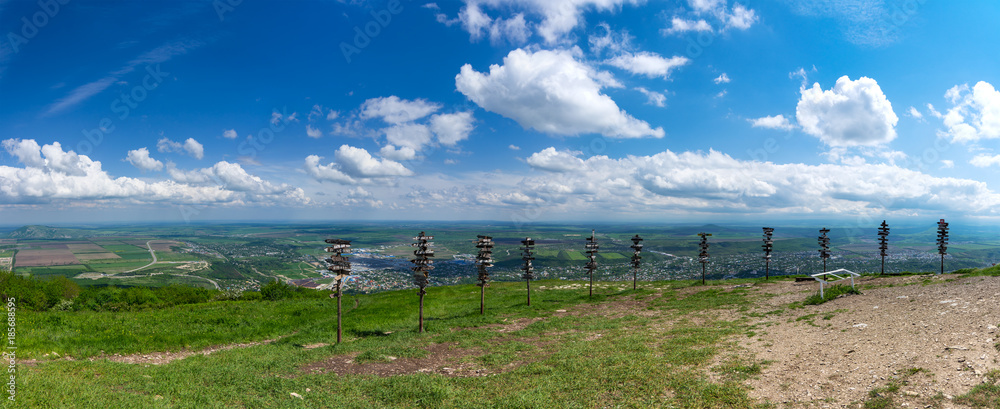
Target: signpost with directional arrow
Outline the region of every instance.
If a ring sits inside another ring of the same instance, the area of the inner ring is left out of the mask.
[[[884,219],[883,221],[878,229],[878,236],[879,246],[881,261],[881,274],[885,274],[885,257],[887,256],[888,242],[888,237],[890,229],[887,223]]]
[[[477,285],[481,287],[481,315],[485,313],[485,289],[488,285],[489,275],[487,268],[493,266],[492,251],[494,244],[491,236],[478,235],[476,246],[479,250],[476,260],[479,274]]]
[[[709,252],[708,254],[709,245],[707,237],[713,236],[712,234],[703,232],[698,234],[701,238],[699,246],[700,247],[699,258],[703,268],[702,280],[702,284],[705,284],[706,278],[706,265],[709,260]]]
[[[524,263],[522,267],[523,273],[522,278],[526,280],[527,294],[527,305],[531,306],[530,291],[530,281],[535,278],[534,274],[533,263],[534,257],[532,252],[535,244],[534,240],[529,237],[521,241],[522,245],[522,259]]]
[[[937,239],[938,251],[941,257],[941,271],[940,275],[944,273],[944,259],[946,254],[948,241],[948,224],[945,219],[941,219],[938,223],[938,237]]]
[[[332,254],[325,260],[328,265],[327,269],[335,276],[335,292],[333,295],[337,300],[337,343],[341,343],[342,339],[342,312],[341,308],[343,280],[349,276],[351,271],[351,265],[345,253],[349,253],[351,248],[350,241],[338,239],[326,239],[325,242],[331,245],[324,250]]]
[[[773,249],[773,242],[772,235],[775,228],[766,227],[762,227],[764,236],[762,248],[765,254],[764,257],[766,265],[765,270],[765,280],[769,279],[769,266],[771,259],[771,253]]]
[[[825,273],[827,270],[826,262],[830,257],[830,251],[829,246],[830,240],[827,234],[831,231],[827,228],[823,228],[819,230],[821,234],[818,238],[818,242],[821,248],[819,250],[820,256],[823,261],[823,272]]]
[[[588,262],[586,265],[590,280],[590,295],[592,298],[593,292],[593,274],[597,267],[596,258],[599,247],[596,237],[596,231],[592,229],[592,236],[586,238],[587,242],[585,246],[588,257]]]
[[[633,290],[636,290],[637,286],[636,287],[637,274],[639,270],[641,261],[640,253],[643,247],[644,246],[640,243],[644,240],[637,234],[630,240],[634,243],[631,247],[634,251],[631,261],[631,265],[633,268]]]
[[[411,269],[413,270],[415,283],[419,288],[419,321],[418,332],[423,332],[423,309],[425,290],[429,282],[429,271],[434,268],[431,264],[434,262],[428,258],[434,257],[434,250],[429,248],[433,245],[429,240],[433,240],[433,236],[427,236],[424,232],[420,232],[418,236],[414,238],[415,242],[410,245],[416,248],[413,253],[416,258],[409,260],[415,265]]]

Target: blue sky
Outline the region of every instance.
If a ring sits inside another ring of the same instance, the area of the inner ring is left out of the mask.
[[[555,221],[742,221],[800,219],[856,220],[957,218],[994,223],[1000,203],[1000,92],[998,2],[969,0],[960,6],[921,0],[744,1],[714,0],[653,1],[627,0],[305,1],[0,1],[0,208],[5,224],[148,220],[170,222],[207,220],[334,219]]]

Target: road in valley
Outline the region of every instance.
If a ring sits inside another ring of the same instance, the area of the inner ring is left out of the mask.
[[[157,258],[155,252],[151,247],[151,241],[147,241],[146,245],[150,253],[152,258],[152,262],[142,267],[127,271],[123,272],[124,273],[129,273],[144,269],[153,265],[157,262]]]

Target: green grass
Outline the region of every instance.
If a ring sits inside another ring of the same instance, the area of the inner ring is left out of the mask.
[[[822,298],[817,290],[817,293],[808,297],[804,302],[805,305],[816,305],[821,304],[836,298],[841,295],[848,294],[859,295],[863,293],[848,285],[835,285],[824,288],[824,293]]]
[[[299,299],[275,302],[212,302],[153,311],[109,313],[79,312],[19,313],[19,358],[36,358],[53,351],[78,358],[74,361],[42,359],[36,366],[19,366],[18,406],[43,408],[54,407],[492,407],[543,408],[610,407],[758,408],[742,382],[758,374],[766,363],[729,358],[713,365],[717,356],[730,348],[728,337],[742,332],[738,323],[702,318],[696,321],[673,318],[691,311],[736,308],[747,301],[747,292],[708,287],[684,297],[677,290],[693,282],[655,283],[668,289],[662,297],[647,289],[600,293],[589,299],[584,290],[533,290],[531,308],[525,305],[523,283],[493,283],[487,293],[487,315],[479,315],[479,288],[471,285],[429,288],[425,301],[425,334],[415,332],[417,296],[410,290],[359,296],[360,306],[354,310],[354,296],[344,299],[344,344],[305,350],[302,345],[332,341],[336,324],[335,303],[329,299]],[[448,377],[432,373],[412,373],[389,377],[311,373],[301,368],[333,358],[384,365],[396,359],[428,359],[427,347],[442,344],[467,354],[448,366],[468,365],[489,372],[490,376]],[[102,353],[145,353],[278,338],[275,343],[194,356],[157,367],[80,359]],[[589,313],[597,305],[636,298],[645,299],[663,314],[641,316],[624,311],[611,317]],[[497,326],[529,319],[534,321],[520,329],[498,332]],[[538,282],[549,287],[566,283],[552,280]],[[559,309],[579,310],[584,314],[555,313]],[[292,391],[305,397],[301,400],[289,397]]]
[[[198,257],[192,254],[178,253],[169,252],[161,251],[156,251],[157,261],[202,261]],[[149,253],[145,252],[146,258],[149,258]]]
[[[583,261],[588,260],[587,256],[578,251],[574,250],[562,250],[558,252],[557,258],[560,260],[579,261]]]
[[[910,368],[905,370],[896,377],[890,377],[886,386],[876,388],[869,391],[868,398],[864,403],[864,409],[884,409],[897,408],[898,406],[895,402],[895,397],[899,394],[902,387],[910,384],[910,380],[912,377],[922,373],[930,377],[930,372],[922,368]]]
[[[145,252],[148,254],[148,250],[145,246],[141,247],[132,245],[124,244],[118,245],[109,245],[101,246],[110,252],[119,253]]]
[[[969,393],[956,398],[955,402],[978,408],[1000,408],[1000,370],[993,370],[986,374],[987,381],[974,387]]]
[[[120,252],[116,253],[122,260],[143,260],[152,261],[152,258],[149,252]]]
[[[47,275],[64,275],[69,276],[74,275],[80,272],[91,271],[84,265],[68,265],[64,266],[32,267],[17,267],[17,273],[22,274],[32,274],[40,277]]]
[[[964,276],[1000,276],[1000,265],[983,268],[974,268],[958,270],[955,272],[961,274]]]

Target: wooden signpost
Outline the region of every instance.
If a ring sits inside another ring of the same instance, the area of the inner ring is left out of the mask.
[[[344,253],[349,253],[351,248],[350,241],[338,239],[326,239],[325,242],[331,245],[324,250],[333,254],[325,260],[328,264],[327,269],[335,275],[335,293],[333,295],[337,300],[337,343],[341,343],[342,339],[342,289],[344,279],[350,275],[351,271],[351,265]]]
[[[433,236],[427,236],[424,232],[420,232],[418,236],[414,238],[415,242],[410,245],[416,248],[413,253],[416,258],[409,260],[415,265],[411,269],[413,270],[415,283],[419,289],[419,319],[418,332],[423,333],[423,309],[425,290],[429,282],[429,271],[434,268],[431,264],[434,262],[428,258],[434,257],[434,250],[429,248],[433,245],[429,240],[433,240]]]
[[[494,244],[490,236],[478,235],[476,246],[479,250],[476,261],[478,267],[479,273],[477,285],[481,287],[481,315],[485,313],[485,289],[489,284],[489,274],[487,268],[493,266],[492,251]]]
[[[524,247],[522,247],[522,260],[525,262],[521,269],[524,271],[522,278],[526,280],[527,294],[527,305],[531,306],[530,289],[530,281],[535,278],[534,274],[533,263],[534,257],[532,252],[535,244],[533,240],[529,237],[521,241],[521,242]]]

